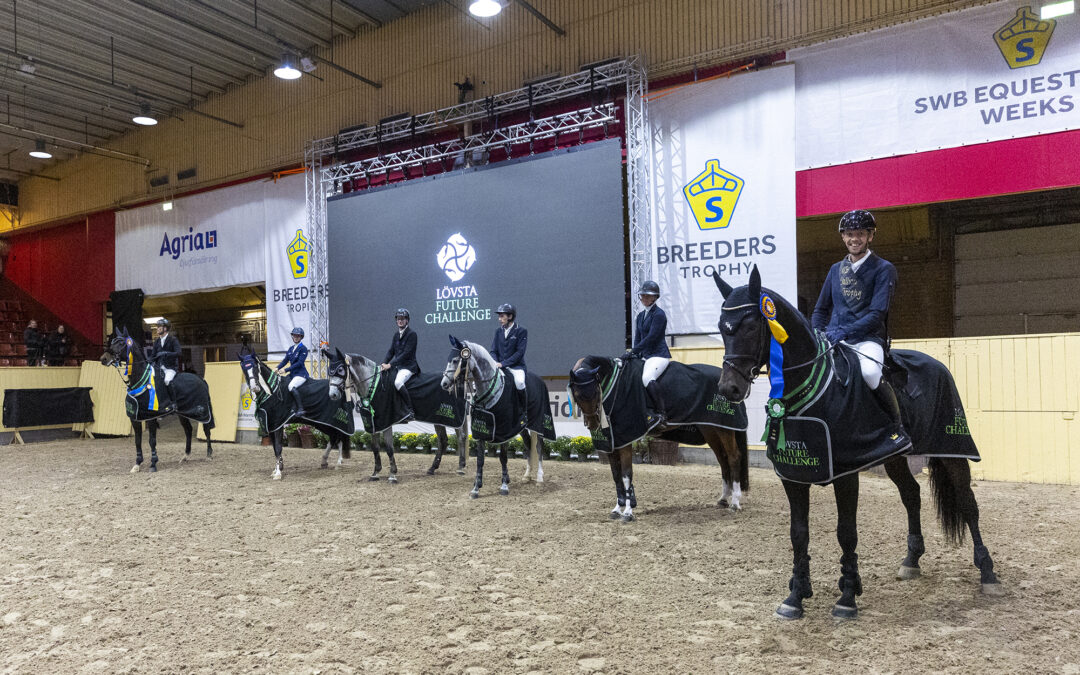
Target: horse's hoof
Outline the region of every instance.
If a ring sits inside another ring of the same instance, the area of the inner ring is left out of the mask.
[[[626,523],[632,522],[636,520],[635,515],[631,513],[629,514],[623,514],[621,517],[621,522]]]
[[[730,505],[727,499],[726,498],[722,498],[717,502],[717,506],[721,508],[728,508]]]
[[[429,468],[426,473],[430,476],[435,474],[435,468],[433,467],[431,468]]]
[[[831,614],[834,618],[843,620],[856,619],[858,615],[858,611],[857,607],[840,605],[838,602],[832,609]]]
[[[462,476],[466,473],[464,469],[457,469],[456,473],[458,474],[456,475]]]
[[[157,468],[155,465],[151,465],[150,469],[148,470],[151,472],[157,472]]]
[[[544,483],[544,478],[542,473],[538,473],[535,479],[536,484],[540,484]]]
[[[396,484],[398,483],[398,479],[396,475],[395,474],[391,474],[388,478],[388,484]]]
[[[208,461],[212,460],[213,458],[213,456],[212,451],[208,451],[206,457]]]
[[[136,473],[140,472],[141,468],[141,464],[135,464],[132,468],[129,473],[133,474]]]
[[[478,490],[474,490],[469,493],[469,497],[472,499],[478,499],[479,495],[479,494]]]
[[[498,493],[502,496],[508,496],[509,494],[509,489],[506,487],[501,487]]]
[[[621,518],[621,514],[617,509],[610,512],[609,513],[609,519],[614,520]]]
[[[1005,595],[1005,591],[1000,583],[994,582],[996,583],[985,583],[981,584],[981,590],[984,595],[998,597]]]
[[[921,575],[921,570],[917,567],[910,567],[905,565],[901,565],[897,573],[897,578],[903,580],[913,580],[919,578]]]
[[[803,618],[804,614],[804,609],[783,603],[777,608],[775,615],[776,617],[784,620],[795,620]]]
[[[368,482],[375,482],[380,480],[379,476],[374,474],[370,476],[367,478]]]
[[[272,479],[275,480],[281,480],[282,478],[282,474],[278,472],[274,472],[276,473],[272,474]]]

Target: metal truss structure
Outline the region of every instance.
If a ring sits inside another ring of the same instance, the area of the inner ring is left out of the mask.
[[[645,67],[639,56],[586,66],[578,73],[537,82],[512,91],[415,116],[384,121],[373,127],[364,126],[310,142],[305,152],[306,188],[309,236],[311,240],[311,344],[316,348],[329,337],[326,198],[339,194],[348,181],[449,160],[470,164],[487,149],[513,146],[542,139],[556,138],[619,122],[616,103],[607,102],[481,133],[353,161],[333,163],[335,157],[390,142],[453,128],[546,104],[616,89],[625,91],[624,125],[627,166],[628,209],[632,284],[636,286],[651,276],[651,142],[645,97],[647,86]],[[314,375],[321,376],[324,365],[320,362]]]

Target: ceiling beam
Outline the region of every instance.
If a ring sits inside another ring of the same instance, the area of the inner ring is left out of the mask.
[[[144,0],[125,0],[126,2],[137,6],[156,15],[166,18],[173,22],[191,30],[201,33],[239,49],[260,55],[263,59],[273,64],[281,55],[269,49],[264,49],[255,45],[242,42],[225,34],[192,22],[170,11],[158,8],[149,4]]]
[[[526,0],[515,0],[517,4],[521,6],[546,26],[553,31],[560,37],[566,37],[566,31],[558,26]]]
[[[151,160],[135,155],[113,150],[109,148],[81,142],[13,125],[0,122],[0,133],[20,138],[35,140],[42,138],[61,144],[71,145],[83,151],[103,157],[136,163],[147,167],[151,165]]]

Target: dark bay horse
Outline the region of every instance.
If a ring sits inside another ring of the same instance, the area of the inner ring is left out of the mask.
[[[576,363],[570,373],[570,391],[576,404],[580,408],[586,425],[595,436],[622,401],[616,401],[615,386],[619,370],[616,359],[596,356],[586,356]],[[721,468],[723,487],[718,506],[740,511],[742,493],[749,488],[746,430],[738,431],[726,428],[702,425],[696,427],[714,453]],[[616,489],[617,503],[609,514],[609,518],[629,522],[634,520],[633,508],[637,506],[636,494],[633,482],[633,442],[638,439],[632,438],[623,445],[614,448],[610,455],[610,468]],[[640,379],[634,379],[634,386],[640,386]],[[660,430],[651,435],[660,435]]]
[[[327,434],[330,441],[322,456],[321,468],[328,468],[328,457],[331,447],[339,447],[339,460],[351,458],[350,433],[352,426],[351,411],[341,412],[332,406],[327,407],[331,415],[328,419],[312,417],[294,418],[291,406],[291,398],[287,390],[287,378],[279,376],[277,372],[250,351],[241,352],[238,356],[246,382],[256,406],[255,416],[271,438],[276,462],[272,480],[280,480],[283,476],[283,428],[291,421],[303,422]],[[343,381],[346,375],[346,367],[343,361],[336,362],[332,359],[327,369],[331,380],[336,377]],[[323,380],[310,380],[301,387],[325,388],[328,399],[330,382]]]
[[[340,381],[336,378],[331,378],[331,398],[336,400],[345,392],[351,392],[358,411],[370,400],[379,374],[379,364],[361,355],[343,353],[335,348],[334,360],[339,360],[347,365],[344,380]],[[377,481],[382,468],[380,448],[386,451],[390,465],[389,483],[397,483],[397,470],[393,446],[393,430],[392,424],[384,429],[370,429],[375,465],[369,480]],[[427,471],[427,475],[434,475],[449,445],[447,427],[433,422],[438,440],[438,445],[433,462]],[[465,423],[455,429],[458,459],[458,474],[464,476],[468,443]],[[435,418],[437,411],[423,409],[423,402],[414,400],[415,414],[422,422]]]
[[[774,351],[774,340],[782,351],[783,375],[784,404],[797,399],[796,408],[809,395],[823,396],[829,387],[861,386],[861,378],[856,374],[847,385],[835,375],[829,376],[835,348],[816,338],[808,321],[792,305],[777,294],[762,287],[759,271],[754,267],[748,285],[734,289],[714,274],[714,281],[725,299],[718,325],[726,348],[720,391],[732,400],[744,400],[753,382]],[[913,435],[913,447],[883,461],[887,474],[897,487],[908,518],[907,554],[897,575],[904,580],[919,577],[919,559],[925,550],[921,529],[919,485],[909,470],[905,453],[924,454],[929,457],[930,485],[944,534],[956,544],[962,543],[966,527],[971,532],[974,548],[974,564],[980,570],[981,590],[988,595],[1001,595],[1001,587],[994,572],[992,560],[980,534],[978,506],[970,486],[970,468],[966,457],[935,455],[936,447],[919,447],[919,439]],[[863,592],[856,554],[859,477],[856,470],[832,479],[838,514],[837,538],[842,550],[839,586],[841,594],[831,613],[840,619],[857,617],[856,597]],[[803,600],[813,595],[809,570],[809,484],[781,478],[790,506],[790,534],[793,551],[793,571],[789,586],[790,593],[777,610],[777,615],[790,620],[803,617]],[[906,396],[898,396],[909,433],[913,432],[907,421],[913,418],[914,403]],[[787,334],[783,342],[771,336],[769,317]],[[939,363],[937,376],[955,391],[951,376]],[[851,419],[831,419],[824,413],[825,422],[843,427],[857,422]],[[792,414],[778,403],[775,415]],[[818,377],[817,384],[812,384],[811,374],[826,372]]]
[[[160,418],[173,414],[177,415],[186,437],[185,454],[179,462],[186,461],[190,457],[193,433],[192,421],[203,424],[206,440],[207,459],[212,459],[213,450],[210,435],[214,422],[207,382],[195,374],[186,372],[178,373],[168,389],[152,364],[146,360],[144,349],[122,328],[110,341],[100,360],[103,365],[116,367],[127,387],[125,407],[133,428],[136,452],[136,462],[130,473],[140,472],[143,461],[142,442],[143,423],[146,423],[151,456],[150,472],[157,472],[156,436]]]
[[[485,348],[477,343],[460,340],[451,336],[452,349],[442,379],[443,390],[463,392],[470,401],[470,407],[487,412],[492,408],[510,406],[513,395],[502,396],[507,387],[513,387],[513,380],[497,367],[494,360]],[[535,429],[542,428],[542,420],[536,419],[537,415],[530,414],[525,428],[519,433],[526,446],[527,465],[523,480],[542,483],[544,479],[541,434]],[[498,443],[502,475],[500,494],[504,496],[509,494],[509,482],[507,447],[510,437],[502,441],[501,434]],[[483,482],[483,471],[485,451],[485,442],[479,439],[476,452],[477,470],[473,488],[470,494],[470,498],[478,498]],[[527,373],[527,382],[532,378],[534,388],[543,399],[543,410],[550,410],[546,385],[535,374]],[[472,425],[474,438],[478,435],[475,419]]]

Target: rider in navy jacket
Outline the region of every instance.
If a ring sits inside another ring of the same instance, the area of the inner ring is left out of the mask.
[[[395,377],[394,385],[405,405],[405,419],[414,416],[411,399],[405,385],[409,378],[420,372],[416,357],[416,352],[418,340],[417,335],[409,326],[410,316],[408,310],[400,307],[395,314],[395,319],[398,329],[394,334],[391,345],[381,366],[382,370],[386,371],[393,367],[399,368]]]
[[[627,351],[626,357],[645,359],[641,378],[652,407],[652,412],[647,421],[650,428],[666,424],[666,407],[657,381],[669,364],[671,357],[665,338],[667,321],[665,312],[656,303],[660,294],[659,285],[654,281],[648,280],[643,282],[638,295],[644,309],[635,317],[635,330],[633,348]]]
[[[500,324],[495,333],[490,351],[498,366],[507,369],[513,377],[521,410],[526,409],[525,355],[527,344],[527,330],[516,324],[516,310],[513,305],[504,303],[498,307],[496,311]]]
[[[305,413],[298,389],[310,376],[306,368],[306,361],[308,357],[308,350],[302,342],[304,335],[303,329],[295,326],[290,333],[294,343],[288,350],[285,356],[277,367],[277,371],[280,375],[289,377],[288,389],[292,396],[294,402],[293,415],[302,417]]]
[[[845,213],[839,224],[840,235],[849,254],[831,267],[812,315],[812,326],[834,344],[842,342],[857,353],[862,378],[881,406],[889,415],[898,434],[904,434],[899,403],[891,385],[883,376],[883,366],[888,345],[887,320],[891,299],[897,283],[897,273],[893,265],[873,253],[869,248],[876,231],[876,222],[872,214],[862,209]]]

